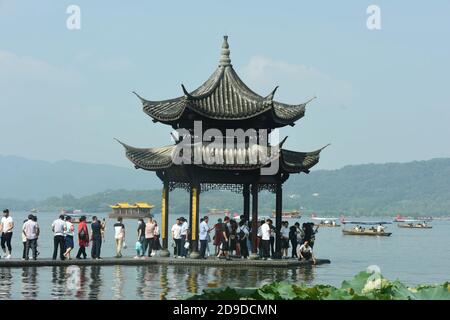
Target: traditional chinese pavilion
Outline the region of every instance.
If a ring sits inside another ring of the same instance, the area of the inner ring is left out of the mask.
[[[190,237],[192,252],[190,257],[197,257],[199,221],[199,203],[201,193],[214,189],[223,189],[241,193],[243,197],[243,214],[252,224],[252,229],[257,230],[258,210],[258,194],[261,189],[275,193],[275,225],[277,230],[281,229],[282,211],[282,185],[288,179],[290,174],[307,173],[319,160],[321,149],[310,152],[299,152],[282,149],[282,142],[274,148],[256,138],[249,137],[244,144],[225,145],[220,148],[210,146],[210,141],[202,141],[192,144],[193,154],[221,156],[222,162],[201,161],[200,163],[179,163],[172,160],[177,150],[177,145],[184,140],[180,136],[174,145],[151,148],[137,148],[121,143],[125,148],[127,158],[134,164],[135,168],[156,172],[163,184],[162,195],[162,226],[163,252],[168,255],[168,238],[169,192],[176,188],[182,188],[190,192]],[[218,129],[227,140],[227,129],[266,129],[269,133],[274,129],[288,125],[293,126],[295,122],[304,116],[307,102],[294,105],[285,104],[274,100],[276,88],[266,96],[261,96],[250,89],[238,76],[231,63],[229,46],[225,35],[224,37],[219,65],[212,75],[199,87],[193,91],[189,91],[182,84],[183,96],[161,101],[150,101],[138,96],[142,103],[144,112],[157,122],[169,125],[175,129],[183,128],[188,130],[195,139],[200,137],[194,135],[194,121],[201,121],[203,132],[211,128]],[[256,258],[256,232],[252,232],[252,257]],[[276,171],[271,174],[262,174],[263,170],[277,162]],[[277,235],[276,251],[281,252],[280,236]],[[255,157],[259,152],[267,153],[267,157]]]

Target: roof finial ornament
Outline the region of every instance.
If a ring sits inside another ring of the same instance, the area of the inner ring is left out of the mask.
[[[228,42],[228,36],[226,35],[223,36],[224,40],[222,45],[221,56],[219,63],[220,66],[229,66],[231,65],[230,52]]]

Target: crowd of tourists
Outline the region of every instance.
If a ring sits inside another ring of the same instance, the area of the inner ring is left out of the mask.
[[[76,259],[88,259],[87,247],[91,247],[90,255],[92,259],[100,260],[102,244],[105,240],[106,219],[99,220],[97,216],[92,216],[92,221],[89,227],[86,216],[81,216],[75,225],[72,221],[72,216],[61,214],[51,225],[51,230],[53,234],[53,252],[52,259],[55,260],[59,257],[62,260],[71,259],[72,252],[75,247],[75,238],[78,242],[78,250],[76,255]],[[138,220],[136,251],[136,258],[143,258],[148,251],[148,257],[154,256],[161,249],[159,228],[157,222],[153,218],[149,218],[145,223],[143,219]],[[41,231],[36,215],[29,214],[27,219],[23,221],[21,232],[21,237],[23,244],[22,260],[29,260],[31,250],[31,259],[36,260],[39,254],[38,247],[38,241]],[[11,259],[12,248],[11,241],[15,225],[13,219],[10,215],[9,209],[4,209],[0,225],[1,241],[1,246],[4,253],[3,257],[7,259]],[[115,257],[119,258],[122,257],[122,250],[126,248],[125,237],[125,226],[120,216],[114,225]]]
[[[303,223],[302,226],[297,222],[289,228],[289,221],[283,221],[281,229],[277,231],[271,219],[262,220],[257,222],[257,229],[252,231],[252,221],[247,221],[243,215],[239,217],[239,222],[227,216],[222,220],[220,217],[215,224],[211,226],[209,222],[209,217],[205,216],[200,222],[198,238],[199,240],[199,257],[205,259],[213,255],[209,250],[209,244],[212,242],[215,248],[214,257],[230,260],[232,258],[248,259],[253,251],[252,233],[256,231],[256,253],[259,258],[266,260],[270,260],[274,258],[308,260],[312,259],[315,264],[315,257],[313,253],[314,242],[318,227],[314,228],[314,223]],[[185,218],[180,217],[172,227],[171,232],[173,243],[173,256],[180,258],[187,258],[190,244],[186,240],[189,234],[189,228]],[[279,232],[281,243],[281,252],[276,252],[275,243],[277,236]]]
[[[203,260],[209,257],[229,260],[233,258],[248,259],[252,252],[262,259],[269,260],[274,258],[307,260],[311,259],[315,264],[315,258],[313,252],[315,237],[318,227],[314,228],[314,223],[305,223],[301,224],[297,222],[290,226],[288,221],[283,221],[280,230],[276,229],[271,219],[262,220],[257,222],[257,228],[253,230],[253,224],[242,215],[238,221],[227,216],[223,220],[219,218],[215,224],[210,223],[209,217],[205,216],[200,221],[198,233],[193,237],[187,220],[183,217],[178,218],[170,231],[173,249],[173,256],[177,258],[186,258],[195,250]],[[105,238],[106,220],[93,216],[89,227],[86,216],[81,216],[75,226],[71,216],[62,214],[50,225],[53,233],[54,247],[52,258],[56,260],[58,256],[62,260],[70,259],[75,246],[75,237],[78,242],[78,247],[76,259],[86,259],[88,255],[86,248],[91,247],[90,257],[94,259],[101,259],[101,248]],[[136,260],[155,256],[162,248],[160,240],[160,231],[157,221],[150,216],[145,222],[142,218],[138,219],[137,232],[137,240],[135,244]],[[31,250],[31,258],[36,260],[39,254],[38,247],[38,241],[41,230],[35,215],[29,214],[27,219],[22,222],[21,235],[23,245],[22,260],[29,260]],[[12,247],[11,242],[14,226],[14,222],[8,209],[4,209],[0,225],[1,239],[1,247],[4,253],[3,257],[7,259],[11,258]],[[114,225],[115,257],[122,258],[122,250],[126,249],[125,234],[125,226],[120,216]],[[198,239],[199,248],[191,248],[191,238]],[[278,235],[281,243],[280,250],[276,251],[276,239]],[[256,232],[256,244],[252,240],[252,234]],[[214,245],[214,254],[210,249],[210,244]]]

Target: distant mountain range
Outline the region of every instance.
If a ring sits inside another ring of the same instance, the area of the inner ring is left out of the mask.
[[[334,212],[349,213],[356,215],[379,215],[401,213],[424,216],[425,215],[450,215],[450,158],[437,158],[432,160],[403,163],[369,164],[347,166],[337,170],[321,170],[313,171],[308,175],[304,176],[299,175],[293,176],[287,181],[285,189],[294,198],[298,195],[298,201],[304,206],[313,210],[330,213]]]
[[[286,210],[300,209],[304,212],[331,215],[394,215],[398,213],[409,215],[450,215],[450,158],[440,158],[426,161],[416,161],[404,163],[370,164],[348,166],[335,170],[313,170],[310,174],[292,175],[285,185],[283,205]],[[87,211],[109,211],[108,205],[120,201],[147,201],[156,205],[154,212],[159,213],[161,183],[153,173],[108,165],[101,165],[64,161],[52,163],[7,156],[0,156],[0,207],[10,207],[19,210],[28,210],[35,207],[41,210],[57,210],[61,208],[75,208]],[[200,204],[202,213],[206,213],[208,208],[226,208],[240,213],[242,209],[242,196],[231,192],[211,191],[201,195]],[[170,198],[170,210],[186,216],[189,208],[187,192],[176,190]],[[260,213],[268,216],[274,207],[274,195],[263,191],[260,196]]]
[[[0,198],[33,199],[42,199],[53,196],[61,196],[64,194],[71,194],[77,197],[85,196],[90,194],[109,189],[151,189],[159,187],[158,179],[153,175],[146,173],[141,170],[101,164],[92,164],[77,162],[66,160],[58,161],[53,163],[39,160],[31,160],[20,157],[12,156],[0,156]]]

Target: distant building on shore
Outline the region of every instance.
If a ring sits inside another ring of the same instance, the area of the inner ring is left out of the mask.
[[[116,218],[120,216],[125,219],[129,218],[130,219],[142,218],[151,217],[151,211],[154,207],[154,206],[145,202],[137,202],[133,204],[129,204],[128,202],[121,202],[114,205],[110,205],[113,211],[109,214],[109,218]]]

